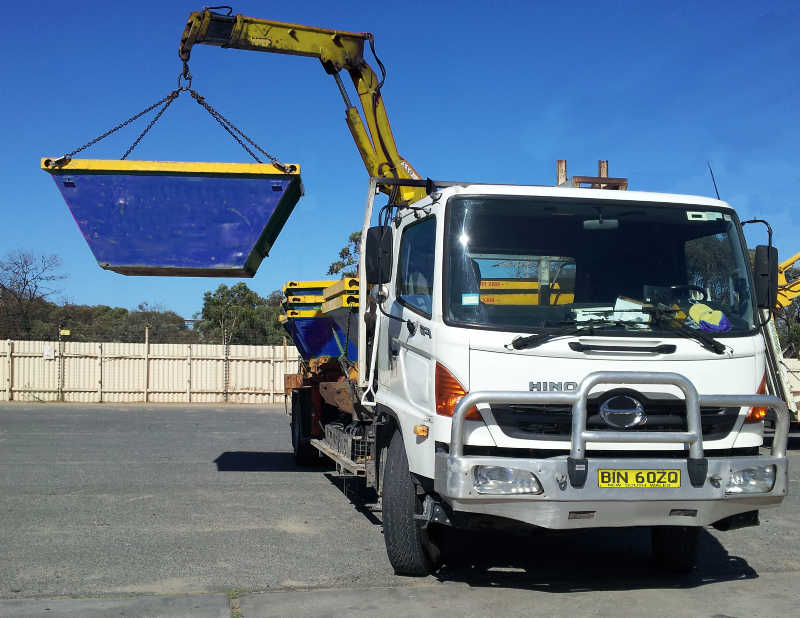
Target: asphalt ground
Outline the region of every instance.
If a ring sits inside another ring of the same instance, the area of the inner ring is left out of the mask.
[[[324,616],[525,615],[784,616],[798,613],[797,585],[800,574],[800,436],[792,437],[790,494],[780,509],[762,511],[762,526],[731,532],[703,531],[699,567],[689,576],[671,576],[654,569],[647,530],[602,530],[508,536],[486,535],[469,538],[469,562],[421,579],[397,577],[387,562],[380,525],[380,512],[358,481],[337,479],[331,468],[296,469],[291,454],[288,420],[281,407],[13,404],[0,404],[0,616]]]

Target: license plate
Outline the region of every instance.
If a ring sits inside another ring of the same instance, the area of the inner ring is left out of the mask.
[[[676,469],[659,470],[649,469],[598,469],[598,486],[609,488],[679,488],[681,484],[681,471]]]

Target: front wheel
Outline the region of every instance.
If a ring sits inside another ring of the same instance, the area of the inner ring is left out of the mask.
[[[384,486],[382,494],[383,526],[384,538],[388,556],[391,564],[398,575],[423,576],[430,574],[438,567],[439,551],[415,519],[415,515],[422,513],[422,497],[418,494],[409,469],[406,453],[401,433],[397,430],[390,440],[384,474]]]
[[[651,531],[652,547],[655,560],[660,568],[676,573],[689,573],[696,564],[700,527],[694,526],[665,526],[663,527],[653,527]]]

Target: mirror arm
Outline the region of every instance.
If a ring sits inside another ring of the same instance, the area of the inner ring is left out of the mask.
[[[753,223],[761,223],[765,225],[767,229],[768,235],[768,246],[772,248],[772,243],[773,231],[771,225],[765,220],[761,219],[757,219],[753,219],[741,222],[741,226]]]

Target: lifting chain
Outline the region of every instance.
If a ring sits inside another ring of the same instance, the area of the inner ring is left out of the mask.
[[[121,160],[125,160],[141,141],[144,137],[156,123],[170,105],[180,94],[180,90],[174,90],[168,94],[163,105],[150,122],[121,157]]]
[[[268,153],[224,116],[210,105],[201,95],[194,90],[190,90],[191,96],[234,138],[242,147],[246,151],[259,163],[263,163],[260,158],[243,142],[245,141],[252,146],[265,157],[275,166],[287,173],[293,172],[297,166],[283,164],[275,157]]]
[[[295,172],[296,166],[283,164],[274,156],[268,153],[229,120],[207,102],[204,97],[191,88],[192,82],[192,76],[189,70],[188,60],[182,60],[183,67],[178,76],[178,87],[163,98],[87,143],[57,159],[50,160],[46,166],[53,168],[60,167],[68,163],[74,155],[90,147],[150,112],[160,107],[155,115],[122,156],[120,160],[125,160],[159,120],[167,109],[182,92],[189,92],[194,100],[206,110],[257,163],[264,163],[247,144],[259,152],[275,166],[285,173]]]
[[[163,98],[121,123],[97,137],[76,149],[68,153],[57,159],[51,161],[49,167],[59,167],[66,164],[71,160],[72,156],[88,148],[131,123],[161,105],[166,104],[171,97],[173,98],[174,91]]]

